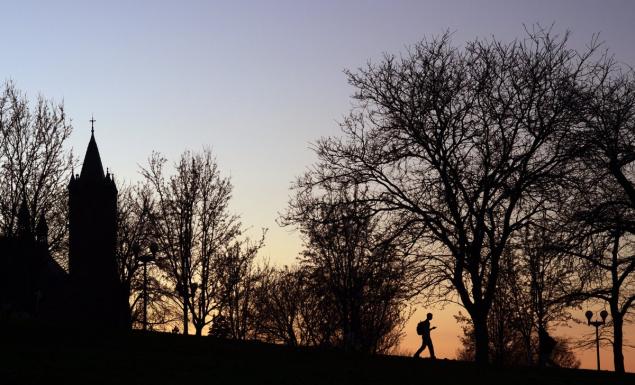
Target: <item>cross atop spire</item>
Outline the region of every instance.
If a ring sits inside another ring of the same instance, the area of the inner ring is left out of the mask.
[[[94,134],[94,122],[96,121],[91,113],[91,119],[89,120],[91,123],[91,134]]]

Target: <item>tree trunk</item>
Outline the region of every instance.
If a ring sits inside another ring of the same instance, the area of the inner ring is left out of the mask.
[[[611,300],[609,302],[611,315],[613,319],[613,331],[614,335],[613,344],[614,368],[615,372],[620,373],[624,373],[624,359],[622,350],[623,340],[623,316],[618,306],[620,295],[620,285],[618,271],[619,261],[618,257],[619,253],[620,237],[623,234],[618,231],[615,235],[612,254],[611,274],[612,278]]]
[[[619,311],[612,314],[613,322],[613,331],[614,335],[613,348],[614,368],[615,372],[620,373],[625,373],[624,358],[622,349],[623,341],[623,320],[622,316]]]
[[[195,330],[196,336],[202,336],[202,331],[204,327],[204,325],[200,324],[195,324]]]
[[[184,303],[183,310],[183,335],[187,335],[189,334],[188,325],[189,327],[188,310],[188,303],[189,299],[187,295],[187,294],[183,296]]]
[[[489,338],[487,326],[487,316],[480,314],[472,317],[474,327],[475,349],[475,361],[480,365],[487,365],[489,362]]]

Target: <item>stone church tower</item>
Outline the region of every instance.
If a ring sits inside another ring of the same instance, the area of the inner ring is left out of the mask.
[[[104,172],[94,134],[94,129],[91,129],[91,135],[80,174],[72,176],[68,186],[69,192],[69,264],[70,282],[74,305],[71,314],[80,327],[124,328],[126,324],[126,318],[116,259],[117,223],[117,190],[112,175]]]

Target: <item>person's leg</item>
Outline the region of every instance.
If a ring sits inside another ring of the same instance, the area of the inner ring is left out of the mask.
[[[414,357],[418,358],[423,351],[424,351],[426,347],[426,343],[425,340],[422,340],[422,344],[419,349],[418,349],[414,355]]]
[[[433,344],[430,338],[426,342],[427,345],[429,349],[430,354],[430,358],[434,359],[436,358],[435,356]]]

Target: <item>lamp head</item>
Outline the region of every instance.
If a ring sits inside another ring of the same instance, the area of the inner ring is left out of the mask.
[[[150,250],[154,257],[154,254],[155,256],[158,250],[158,244],[154,241],[153,240],[150,244]]]
[[[608,317],[608,312],[606,310],[602,310],[600,313],[601,319],[602,317],[602,321],[603,323],[605,322],[607,317]]]
[[[590,324],[591,320],[591,319],[593,315],[592,311],[589,310],[585,312],[585,316],[587,319],[588,324]]]

